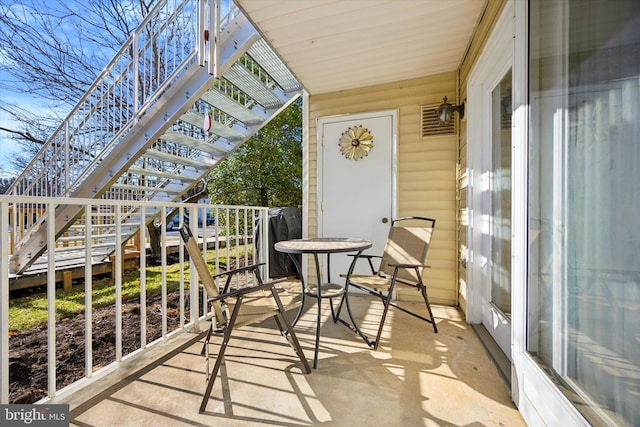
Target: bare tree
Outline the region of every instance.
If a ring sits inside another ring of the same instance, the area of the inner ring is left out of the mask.
[[[3,96],[0,100],[0,109],[6,113],[10,126],[0,126],[0,136],[16,140],[24,150],[9,161],[16,170],[24,170],[38,151],[67,114],[82,97],[95,79],[154,6],[157,0],[122,1],[118,0],[0,0],[0,89],[5,93],[13,93],[15,97],[36,100],[43,108],[35,110],[23,107]],[[159,248],[158,231],[152,223],[149,227],[153,248]]]
[[[0,98],[0,107],[10,119],[11,126],[0,127],[3,136],[17,141],[24,146],[23,154],[12,159],[13,166],[22,170],[44,142],[79,99],[153,6],[156,0],[121,1],[117,0],[0,0],[0,90],[37,101],[42,109],[30,110],[20,106],[8,96]]]

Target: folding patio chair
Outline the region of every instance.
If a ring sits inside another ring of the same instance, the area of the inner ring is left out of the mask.
[[[304,372],[308,374],[312,371],[304,354],[290,322],[285,315],[286,310],[296,308],[301,303],[293,296],[288,294],[287,290],[276,286],[285,279],[264,283],[260,277],[259,267],[265,263],[251,265],[220,273],[212,276],[208,269],[197,242],[188,226],[183,225],[180,232],[186,248],[189,254],[191,265],[195,267],[200,280],[206,291],[213,315],[203,348],[203,353],[206,357],[207,384],[199,410],[200,414],[205,411],[217,375],[234,328],[263,321],[273,316],[282,334],[292,347],[302,363]],[[215,333],[223,336],[213,369],[209,373],[209,343],[211,336]],[[231,290],[230,286],[232,278],[237,275],[244,275],[245,273],[252,276],[251,285]],[[225,284],[220,293],[216,284],[216,278],[226,276]],[[290,304],[285,307],[283,300]]]
[[[345,288],[352,286],[378,297],[382,300],[384,306],[376,338],[373,342],[357,327],[350,310],[348,299],[346,299],[349,314],[354,324],[348,326],[355,330],[365,341],[369,346],[377,350],[389,306],[393,306],[400,310],[432,324],[434,332],[438,332],[428,299],[426,287],[422,279],[422,270],[429,267],[425,263],[436,220],[431,218],[421,217],[406,217],[393,220],[382,256],[361,254],[354,259],[347,274],[340,276],[345,277]],[[408,286],[419,289],[425,303],[428,314],[428,318],[399,306],[392,302],[397,285]],[[367,259],[372,274],[353,274],[358,259]],[[373,261],[376,257],[381,259],[377,271]],[[338,311],[342,309],[343,300]]]

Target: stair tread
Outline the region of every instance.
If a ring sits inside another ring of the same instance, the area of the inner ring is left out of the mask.
[[[266,87],[248,70],[243,66],[237,63],[235,63],[223,76],[254,99],[261,105],[267,109],[279,107],[283,104],[279,97]]]
[[[244,123],[249,125],[253,125],[261,123],[263,119],[252,111],[229,97],[215,88],[212,88],[203,95],[201,97],[202,100],[232,116]]]
[[[285,92],[299,91],[303,88],[300,83],[268,45],[264,39],[260,39],[248,50],[248,54],[280,85]]]
[[[208,132],[219,136],[229,140],[241,140],[246,136],[243,133],[222,124],[212,119],[210,129]],[[204,114],[202,114],[193,110],[188,110],[180,119],[196,127],[203,128]],[[207,142],[202,141],[203,145]],[[198,149],[199,147],[193,147]]]
[[[192,166],[196,168],[202,170],[210,168],[213,162],[214,161],[207,162],[186,158],[162,152],[157,150],[151,149],[145,152],[144,157],[146,157],[170,163],[184,165]]]
[[[127,172],[130,174],[133,174],[143,176],[147,175],[178,181],[189,183],[194,181],[196,178],[179,174],[162,171],[151,169],[145,169],[134,167],[130,167]]]
[[[182,192],[182,189],[178,188],[174,189],[163,187],[154,187],[144,186],[132,184],[113,183],[112,188],[128,190],[134,191],[157,192],[162,192],[174,194],[178,194]]]
[[[166,131],[161,138],[176,144],[201,151],[212,155],[215,157],[220,157],[226,154],[227,151],[210,143],[188,135],[185,135],[175,131]]]

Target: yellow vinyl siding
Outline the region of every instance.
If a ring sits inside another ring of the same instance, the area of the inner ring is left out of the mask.
[[[398,110],[398,216],[427,215],[437,218],[436,233],[429,255],[429,264],[433,267],[424,274],[429,284],[430,298],[436,303],[453,305],[458,304],[466,312],[467,269],[465,265],[467,233],[467,155],[466,119],[458,122],[458,135],[437,136],[420,138],[421,106],[439,104],[445,95],[451,100],[466,100],[467,79],[489,36],[507,0],[489,0],[459,70],[441,74],[376,86],[309,96],[309,110],[308,161],[308,204],[309,214],[305,226],[306,236],[316,236],[318,219],[316,182],[317,176],[317,119],[322,117],[394,109]],[[410,294],[399,298],[413,298]],[[309,271],[311,281],[314,273]]]
[[[427,261],[431,266],[425,274],[430,300],[434,303],[453,305],[457,304],[456,266],[457,262],[456,223],[456,181],[457,137],[453,135],[420,138],[421,120],[421,105],[439,104],[445,95],[450,99],[456,99],[457,73],[452,72],[432,76],[370,87],[319,95],[309,95],[309,142],[308,146],[309,168],[309,217],[306,224],[306,232],[311,237],[317,235],[318,214],[317,209],[317,119],[323,117],[394,109],[398,111],[398,157],[397,198],[398,216],[422,215],[437,218],[436,229]],[[399,299],[412,299],[418,296],[411,293],[400,293]],[[313,272],[309,270],[310,280],[314,280]]]

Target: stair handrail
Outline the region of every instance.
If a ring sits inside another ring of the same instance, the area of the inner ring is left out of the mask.
[[[202,66],[210,58],[214,48],[209,46],[209,53],[199,50],[201,40],[206,45],[204,26],[213,21],[213,7],[219,12],[220,0],[176,0],[170,4],[169,0],[159,2],[143,20],[57,129],[52,134],[27,167],[14,182],[6,193],[16,196],[69,197],[88,175],[155,102],[171,83],[197,59]],[[159,41],[172,41],[172,60],[181,55],[181,61],[171,62],[166,56],[162,64],[156,62],[157,57],[152,57],[150,61],[144,61],[145,55],[153,44]],[[230,2],[230,11],[215,30],[214,37],[240,13],[238,7]],[[160,70],[161,65],[167,67],[164,75],[155,75],[157,81],[148,77],[151,73]],[[24,237],[30,235],[29,226],[21,229]],[[19,247],[21,239],[16,236],[14,246]],[[14,223],[18,222],[18,211],[14,210]],[[106,115],[106,130],[102,127],[104,119],[101,115]],[[40,221],[34,221],[33,225],[37,229]]]
[[[47,159],[47,151],[51,146],[56,147],[67,152],[66,158],[70,160],[69,150],[69,136],[88,124],[92,114],[96,112],[105,100],[105,96],[100,94],[101,86],[123,57],[127,59],[125,67],[109,86],[113,88],[124,81],[127,74],[133,69],[133,79],[125,84],[134,85],[133,109],[130,103],[125,104],[125,108],[130,108],[135,114],[128,113],[128,119],[119,129],[125,128],[138,117],[138,113],[147,105],[162,88],[158,84],[158,88],[149,95],[147,100],[140,105],[140,100],[137,95],[141,76],[138,65],[140,49],[135,48],[135,44],[139,39],[153,19],[160,15],[161,11],[167,6],[169,0],[163,0],[158,3],[151,12],[147,15],[110,62],[97,77],[92,85],[39,151],[34,158],[9,189],[7,194],[62,197],[67,196],[70,185],[67,167],[64,184],[57,180],[55,190],[50,194],[29,194],[43,174],[57,157],[53,155]],[[41,171],[33,180],[29,180],[29,173],[39,165],[43,165]],[[93,95],[97,95],[96,103],[90,103],[88,111],[84,110]],[[73,120],[79,112],[82,119],[74,126]],[[196,2],[193,0],[182,0],[181,6]],[[24,183],[24,189],[20,194],[16,193]],[[134,58],[129,59],[132,53]],[[55,150],[52,154],[57,154]]]

